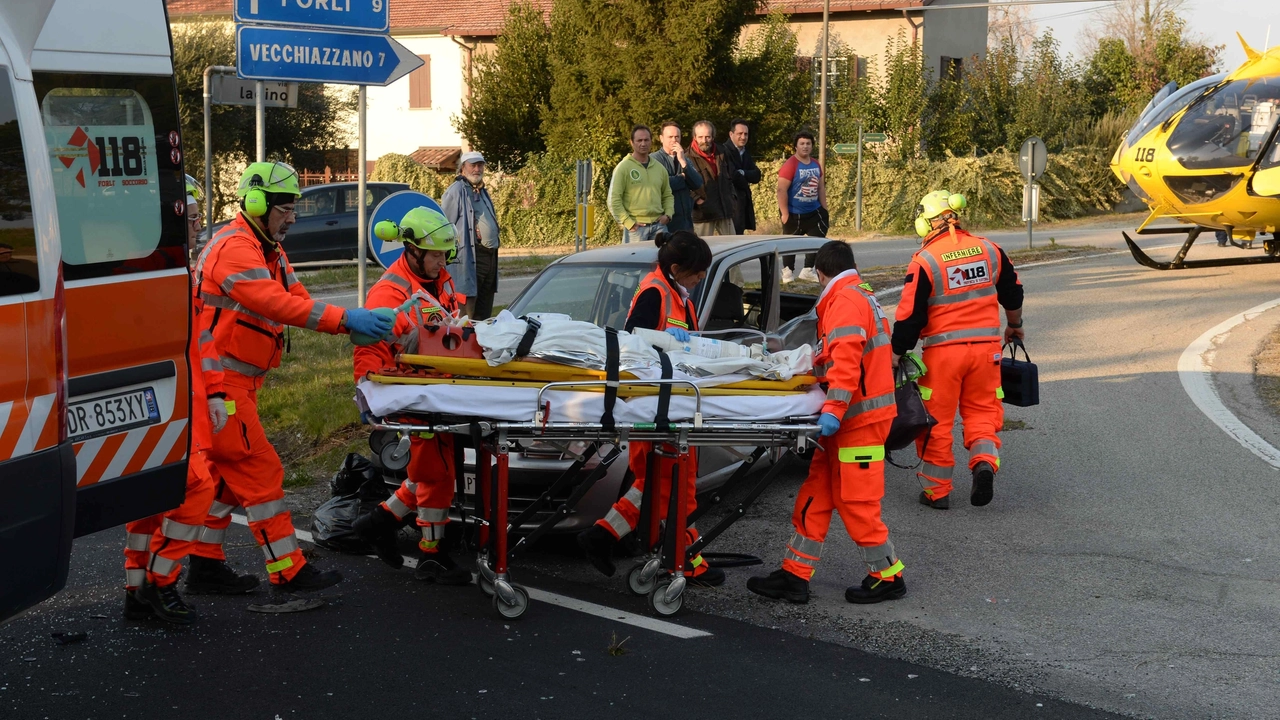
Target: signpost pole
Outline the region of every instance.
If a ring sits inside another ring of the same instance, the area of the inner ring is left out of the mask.
[[[263,97],[264,85],[263,81],[259,80],[255,84],[256,131],[256,162],[265,162],[265,109]]]
[[[358,270],[357,307],[364,307],[366,284],[366,269],[368,237],[368,228],[367,205],[365,201],[367,190],[367,86],[360,84],[358,94],[358,198]]]
[[[863,189],[862,182],[863,142],[863,123],[859,120],[858,131],[858,145],[856,179],[855,216],[855,230],[860,232],[862,228],[862,193]]]
[[[211,228],[213,224],[213,208],[214,196],[212,162],[211,112],[212,100],[212,75],[216,73],[235,73],[236,68],[231,66],[208,66],[203,73],[204,152],[204,181],[205,203],[205,222],[206,228]]]
[[[822,51],[820,93],[819,140],[816,155],[824,175],[825,173],[825,163],[827,124],[828,72],[829,15],[830,7],[830,0],[824,0],[823,7],[822,38]]]

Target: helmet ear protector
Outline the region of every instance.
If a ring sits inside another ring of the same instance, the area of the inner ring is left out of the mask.
[[[921,238],[927,237],[933,230],[932,217],[926,217],[926,207],[922,202],[918,207],[918,215],[914,223],[914,229]],[[967,200],[965,196],[960,194],[948,194],[947,199],[947,208],[954,213],[967,208]],[[946,209],[933,215],[935,217],[941,216]],[[932,199],[926,196],[926,201]]]
[[[269,206],[266,193],[263,189],[264,183],[261,175],[255,174],[249,179],[249,188],[242,199],[244,212],[251,217],[259,218],[267,214],[269,210]]]
[[[931,220],[926,218],[922,215],[916,217],[914,224],[914,228],[918,236],[922,237],[927,237],[932,231],[932,224]]]
[[[374,233],[377,238],[386,242],[394,242],[398,240],[408,243],[418,249],[430,251],[430,249],[419,246],[415,241],[421,239],[426,239],[426,236],[419,238],[413,227],[401,227],[393,221],[385,220],[377,223],[374,228]],[[446,263],[453,263],[458,253],[455,245],[445,252]]]

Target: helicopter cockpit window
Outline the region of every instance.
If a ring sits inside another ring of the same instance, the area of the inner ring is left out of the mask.
[[[1190,170],[1244,167],[1253,163],[1280,115],[1280,76],[1262,79],[1240,80],[1228,84],[1195,102],[1179,120],[1168,141],[1168,148],[1182,166]]]
[[[1217,84],[1225,78],[1225,74],[1219,74],[1198,80],[1172,92],[1167,97],[1161,98],[1158,92],[1129,133],[1126,139],[1128,145],[1133,146],[1154,127],[1167,121],[1175,114],[1186,107],[1207,88]]]

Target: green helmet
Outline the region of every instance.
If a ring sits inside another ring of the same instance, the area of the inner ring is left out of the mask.
[[[931,221],[947,212],[959,211],[967,207],[967,200],[963,195],[951,193],[945,190],[937,190],[929,193],[922,198],[918,207],[918,215],[915,221],[915,229],[920,237],[927,237],[932,230],[932,225]]]
[[[290,195],[296,198],[301,195],[298,173],[289,165],[280,161],[251,163],[242,174],[236,196],[241,199],[246,213],[254,218],[266,215],[272,203],[268,200],[270,195]]]
[[[197,202],[201,201],[203,198],[203,192],[198,182],[191,175],[184,175],[185,183],[185,189],[186,195],[192,198]]]
[[[408,243],[422,250],[445,252],[450,259],[456,254],[456,230],[453,224],[438,211],[425,207],[417,207],[405,214],[399,224],[389,220],[385,220],[375,224],[374,235],[383,241],[392,242],[398,240]]]

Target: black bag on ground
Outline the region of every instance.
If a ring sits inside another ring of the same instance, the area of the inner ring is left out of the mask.
[[[891,451],[902,449],[928,433],[930,428],[938,422],[928,411],[921,396],[917,383],[908,377],[904,359],[895,373],[896,386],[895,395],[897,414],[893,421],[885,446],[886,450]]]
[[[334,551],[363,555],[372,553],[374,548],[354,534],[354,522],[360,515],[370,511],[390,495],[390,490],[383,481],[381,475],[367,458],[352,452],[346,458],[342,467],[333,477],[330,484],[332,497],[313,512],[312,519],[314,541],[318,545]]]
[[[1007,350],[1012,347],[1009,357],[1001,357],[1001,376],[1004,403],[1020,407],[1028,407],[1038,405],[1039,401],[1038,388],[1038,368],[1030,359],[1024,344],[1020,339],[1015,338],[1003,347]],[[1025,361],[1016,361],[1016,352],[1021,347]]]

